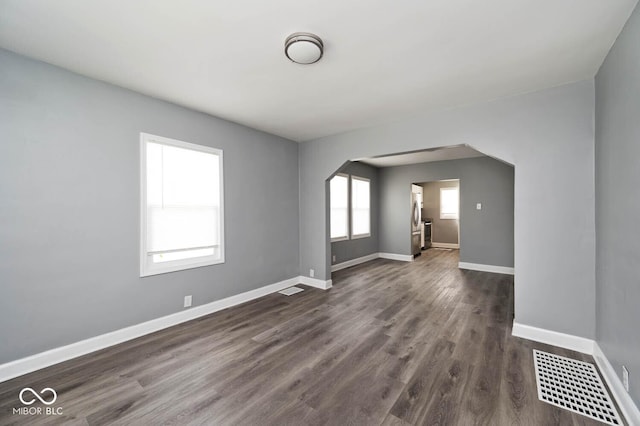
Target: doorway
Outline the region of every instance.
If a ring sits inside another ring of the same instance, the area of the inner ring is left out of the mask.
[[[423,251],[433,248],[438,249],[460,249],[460,179],[447,179],[442,180],[412,183],[412,193],[417,202],[413,204],[412,219],[412,254],[418,255]],[[415,235],[416,231],[419,235],[419,243],[416,249]],[[416,216],[419,217],[419,225],[415,225]]]

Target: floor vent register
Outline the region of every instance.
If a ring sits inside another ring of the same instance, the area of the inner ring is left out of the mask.
[[[288,296],[304,291],[303,289],[299,287],[293,286],[280,291],[278,293]]]
[[[533,350],[538,396],[540,400],[610,425],[624,425],[594,365],[590,363],[580,361],[536,350]]]

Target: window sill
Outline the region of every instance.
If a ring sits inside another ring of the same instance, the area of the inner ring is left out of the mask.
[[[349,239],[349,237],[347,236],[343,237],[339,237],[333,238],[330,240],[332,244],[333,242],[348,241]]]
[[[225,263],[224,258],[218,258],[214,259],[201,259],[197,261],[174,263],[162,265],[157,264],[149,265],[142,265],[140,273],[141,278],[145,277],[191,269]]]
[[[367,238],[371,236],[371,234],[369,233],[366,234],[354,235],[351,236],[351,239],[358,239]]]

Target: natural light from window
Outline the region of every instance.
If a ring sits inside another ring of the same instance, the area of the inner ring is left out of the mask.
[[[348,223],[348,176],[339,174],[330,179],[330,220],[331,240],[334,241],[348,239],[349,232]]]
[[[370,183],[369,179],[353,176],[352,175],[351,180],[352,226],[352,238],[366,237],[370,235]]]
[[[222,151],[207,147],[155,136],[142,134],[143,167],[145,171],[143,176],[142,231],[141,275],[143,276],[224,262],[223,240],[222,177]]]
[[[458,219],[459,211],[459,191],[457,187],[452,187],[450,188],[441,188],[440,193],[440,219]]]

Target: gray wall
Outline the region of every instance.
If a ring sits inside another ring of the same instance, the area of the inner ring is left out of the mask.
[[[0,50],[0,242],[0,342],[0,363],[2,363],[182,310],[183,295],[193,294],[195,306],[299,275],[298,234],[298,144],[97,81]],[[139,279],[139,135],[141,131],[224,149],[226,233],[226,263]],[[262,182],[258,192],[255,183]]]
[[[595,338],[595,269],[584,265],[595,265],[594,170],[594,80],[587,80],[541,91],[471,106],[419,113],[394,123],[357,130],[304,143],[300,146],[300,221],[317,223],[312,227],[300,227],[300,272],[306,276],[313,267],[317,277],[328,278],[330,273],[330,245],[326,229],[326,179],[347,160],[450,145],[468,144],[484,153],[515,165],[515,316],[518,323],[590,338]],[[553,206],[555,220],[540,221],[548,206]]]
[[[370,179],[371,200],[371,237],[359,238],[351,240],[341,241],[331,243],[331,252],[337,259],[331,263],[337,264],[378,252],[378,228],[379,194],[378,168],[363,163],[355,162],[349,162],[338,171],[341,173],[349,174]]]
[[[514,259],[514,180],[513,167],[488,157],[426,163],[380,169],[380,252],[411,254],[410,232],[411,228],[409,204],[412,182],[422,182],[447,179],[460,179],[460,261],[465,262],[512,267]],[[479,211],[474,208],[477,202],[483,202],[483,210]]]
[[[451,180],[453,181],[438,181],[421,183],[423,190],[423,201],[422,218],[432,218],[432,241],[435,243],[459,244],[458,225],[459,219],[440,219],[441,188],[459,188],[459,181]],[[510,245],[513,253],[513,219],[511,220],[511,241]],[[511,208],[510,213],[513,218],[513,189],[511,192]],[[513,266],[513,254],[511,256],[511,266]],[[511,182],[513,182],[513,172],[511,172]]]
[[[640,10],[637,6],[596,76],[596,230],[597,243],[596,260],[596,337],[600,346],[620,377],[622,365],[626,365],[630,372],[630,393],[636,404],[640,406],[640,333],[637,328],[640,323],[640,280],[638,276],[638,266],[640,262],[640,239],[637,231],[640,214],[640,163]]]

